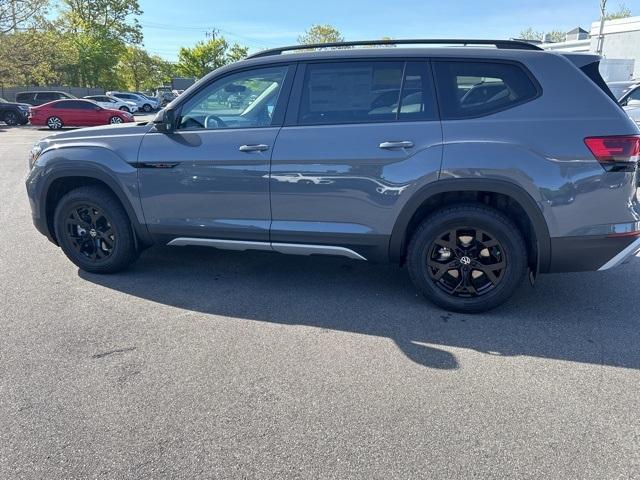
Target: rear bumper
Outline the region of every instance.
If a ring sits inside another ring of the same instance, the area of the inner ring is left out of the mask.
[[[616,267],[624,263],[640,251],[640,237],[636,236],[586,236],[584,237],[564,237],[551,239],[551,261],[549,273],[586,271],[601,271]]]

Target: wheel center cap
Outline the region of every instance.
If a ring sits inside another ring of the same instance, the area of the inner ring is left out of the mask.
[[[460,258],[460,263],[464,265],[470,265],[471,263],[471,258],[467,256],[464,256]]]
[[[97,236],[97,232],[96,230],[92,228],[89,232],[89,235],[94,238]]]

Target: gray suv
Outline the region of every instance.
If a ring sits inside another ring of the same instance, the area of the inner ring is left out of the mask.
[[[532,45],[513,41],[461,40],[394,40],[290,47],[265,51],[211,73],[174,100],[150,123],[100,127],[54,134],[37,143],[31,153],[27,188],[36,227],[84,271],[112,273],[131,265],[142,249],[154,244],[207,246],[231,250],[262,250],[301,255],[336,255],[362,261],[393,262],[406,265],[413,282],[426,297],[443,308],[464,312],[485,311],[505,301],[528,275],[532,281],[538,273],[603,270],[619,265],[640,249],[640,210],[636,193],[640,141],[639,130],[618,105],[598,73],[599,56],[543,51]],[[398,48],[355,48],[372,44],[392,44]]]

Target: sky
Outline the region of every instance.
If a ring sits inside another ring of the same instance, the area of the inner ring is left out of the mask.
[[[521,30],[530,26],[542,32],[558,29],[567,31],[579,26],[589,31],[591,23],[599,19],[599,0],[383,0],[182,0],[139,0],[143,15],[139,19],[143,28],[145,46],[150,52],[172,61],[176,60],[179,47],[190,46],[205,38],[205,32],[215,28],[231,43],[236,42],[249,47],[251,52],[267,48],[297,43],[297,37],[313,24],[330,24],[338,28],[347,40],[377,39],[386,36],[394,38],[516,38]],[[640,15],[640,0],[627,0],[622,2],[636,15]],[[616,0],[608,0],[608,10],[617,10],[620,3]]]

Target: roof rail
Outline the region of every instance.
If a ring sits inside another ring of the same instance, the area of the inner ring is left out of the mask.
[[[412,45],[430,44],[449,45],[460,45],[464,46],[473,45],[492,45],[499,49],[543,50],[539,47],[526,41],[512,40],[463,39],[385,39],[381,40],[361,41],[334,42],[288,46],[264,50],[248,56],[245,58],[249,59],[281,54],[288,51],[319,49],[332,48],[341,48],[357,46]]]

